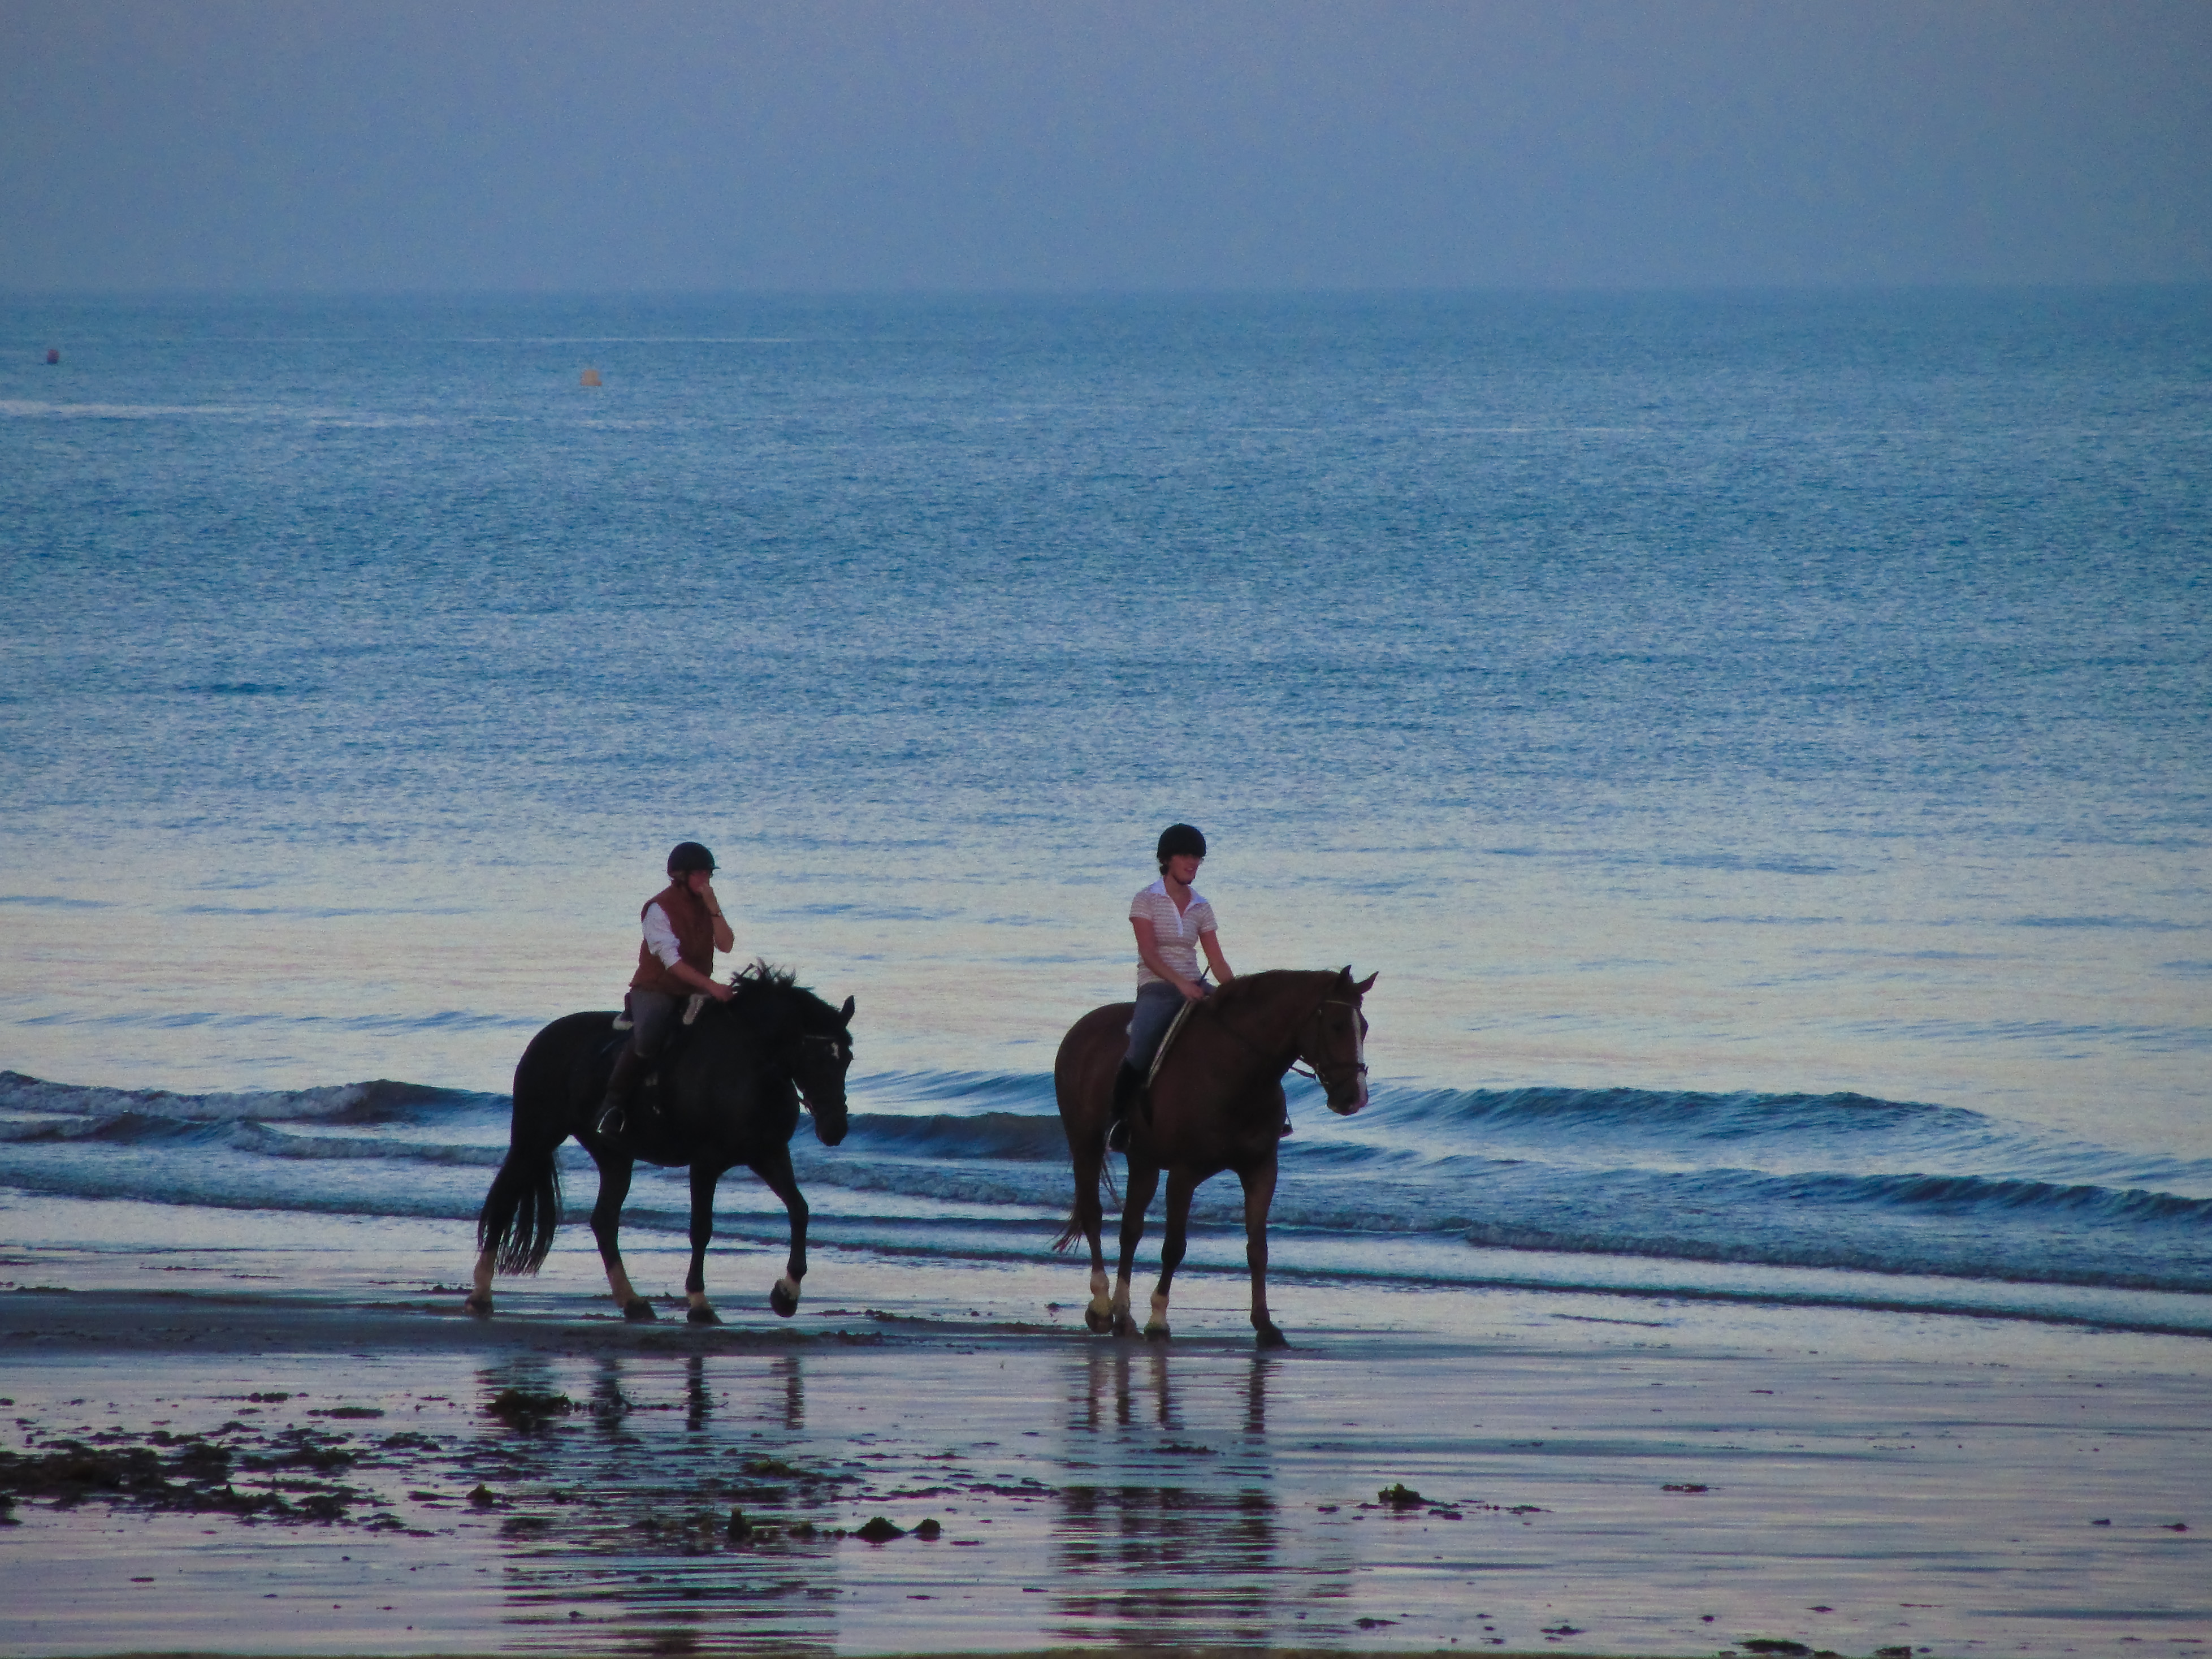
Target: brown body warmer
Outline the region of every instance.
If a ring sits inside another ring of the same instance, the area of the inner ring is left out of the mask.
[[[679,961],[711,979],[714,953],[713,918],[705,903],[678,878],[641,907],[641,923],[652,905],[659,904],[678,939]],[[641,941],[638,967],[630,984],[632,989],[648,991],[679,999],[694,994],[697,988],[681,980],[655,957],[648,945]]]

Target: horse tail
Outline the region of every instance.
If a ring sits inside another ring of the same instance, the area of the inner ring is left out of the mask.
[[[1066,1254],[1084,1236],[1079,1188],[1078,1196],[1072,1205],[1070,1215],[1063,1229],[1048,1247],[1055,1254]],[[1101,1158],[1096,1179],[1107,1194],[1107,1208],[1118,1210],[1121,1205],[1121,1198],[1111,1172],[1110,1159]]]
[[[478,1249],[495,1255],[495,1271],[506,1275],[537,1273],[550,1252],[562,1211],[561,1183],[553,1149],[513,1145],[495,1178],[477,1220]]]
[[[1071,1208],[1071,1213],[1063,1229],[1053,1241],[1049,1248],[1054,1254],[1064,1254],[1072,1249],[1082,1235],[1079,1205]]]

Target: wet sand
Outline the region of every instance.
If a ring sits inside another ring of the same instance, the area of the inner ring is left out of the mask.
[[[589,1259],[566,1250],[539,1279],[502,1283],[501,1313],[479,1322],[429,1273],[289,1291],[212,1270],[180,1291],[149,1290],[143,1261],[43,1251],[0,1255],[0,1473],[15,1494],[0,1535],[6,1654],[933,1653],[1173,1648],[1648,1654],[2087,1653],[2185,1652],[2212,1638],[2212,1439],[2203,1342],[2012,1323],[1574,1297],[1278,1287],[1290,1352],[1252,1352],[1237,1279],[1185,1278],[1169,1345],[1093,1338],[1080,1330],[1080,1273],[1063,1264],[963,1269],[821,1253],[799,1316],[785,1323],[732,1290],[721,1328],[624,1324],[599,1295]],[[717,1262],[725,1286],[773,1277],[768,1256]]]

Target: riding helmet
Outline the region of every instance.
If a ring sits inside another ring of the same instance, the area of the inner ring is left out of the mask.
[[[696,870],[703,870],[711,872],[718,868],[714,857],[708,848],[698,842],[688,841],[678,844],[670,853],[667,861],[667,872],[672,878]]]
[[[1203,858],[1206,855],[1206,843],[1203,834],[1195,827],[1187,823],[1177,823],[1163,830],[1158,843],[1157,858],[1163,862],[1172,855],[1190,854]]]

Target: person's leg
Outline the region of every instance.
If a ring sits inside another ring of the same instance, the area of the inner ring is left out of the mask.
[[[1169,984],[1152,983],[1139,988],[1129,1029],[1130,1042],[1114,1080],[1106,1140],[1109,1151],[1126,1151],[1128,1142],[1127,1115],[1159,1047],[1183,1000],[1179,991]]]
[[[634,1024],[630,1039],[617,1056],[595,1128],[603,1138],[619,1135],[626,1125],[630,1098],[663,1045],[676,1016],[678,1000],[659,994],[634,989],[628,994],[626,1005]]]

